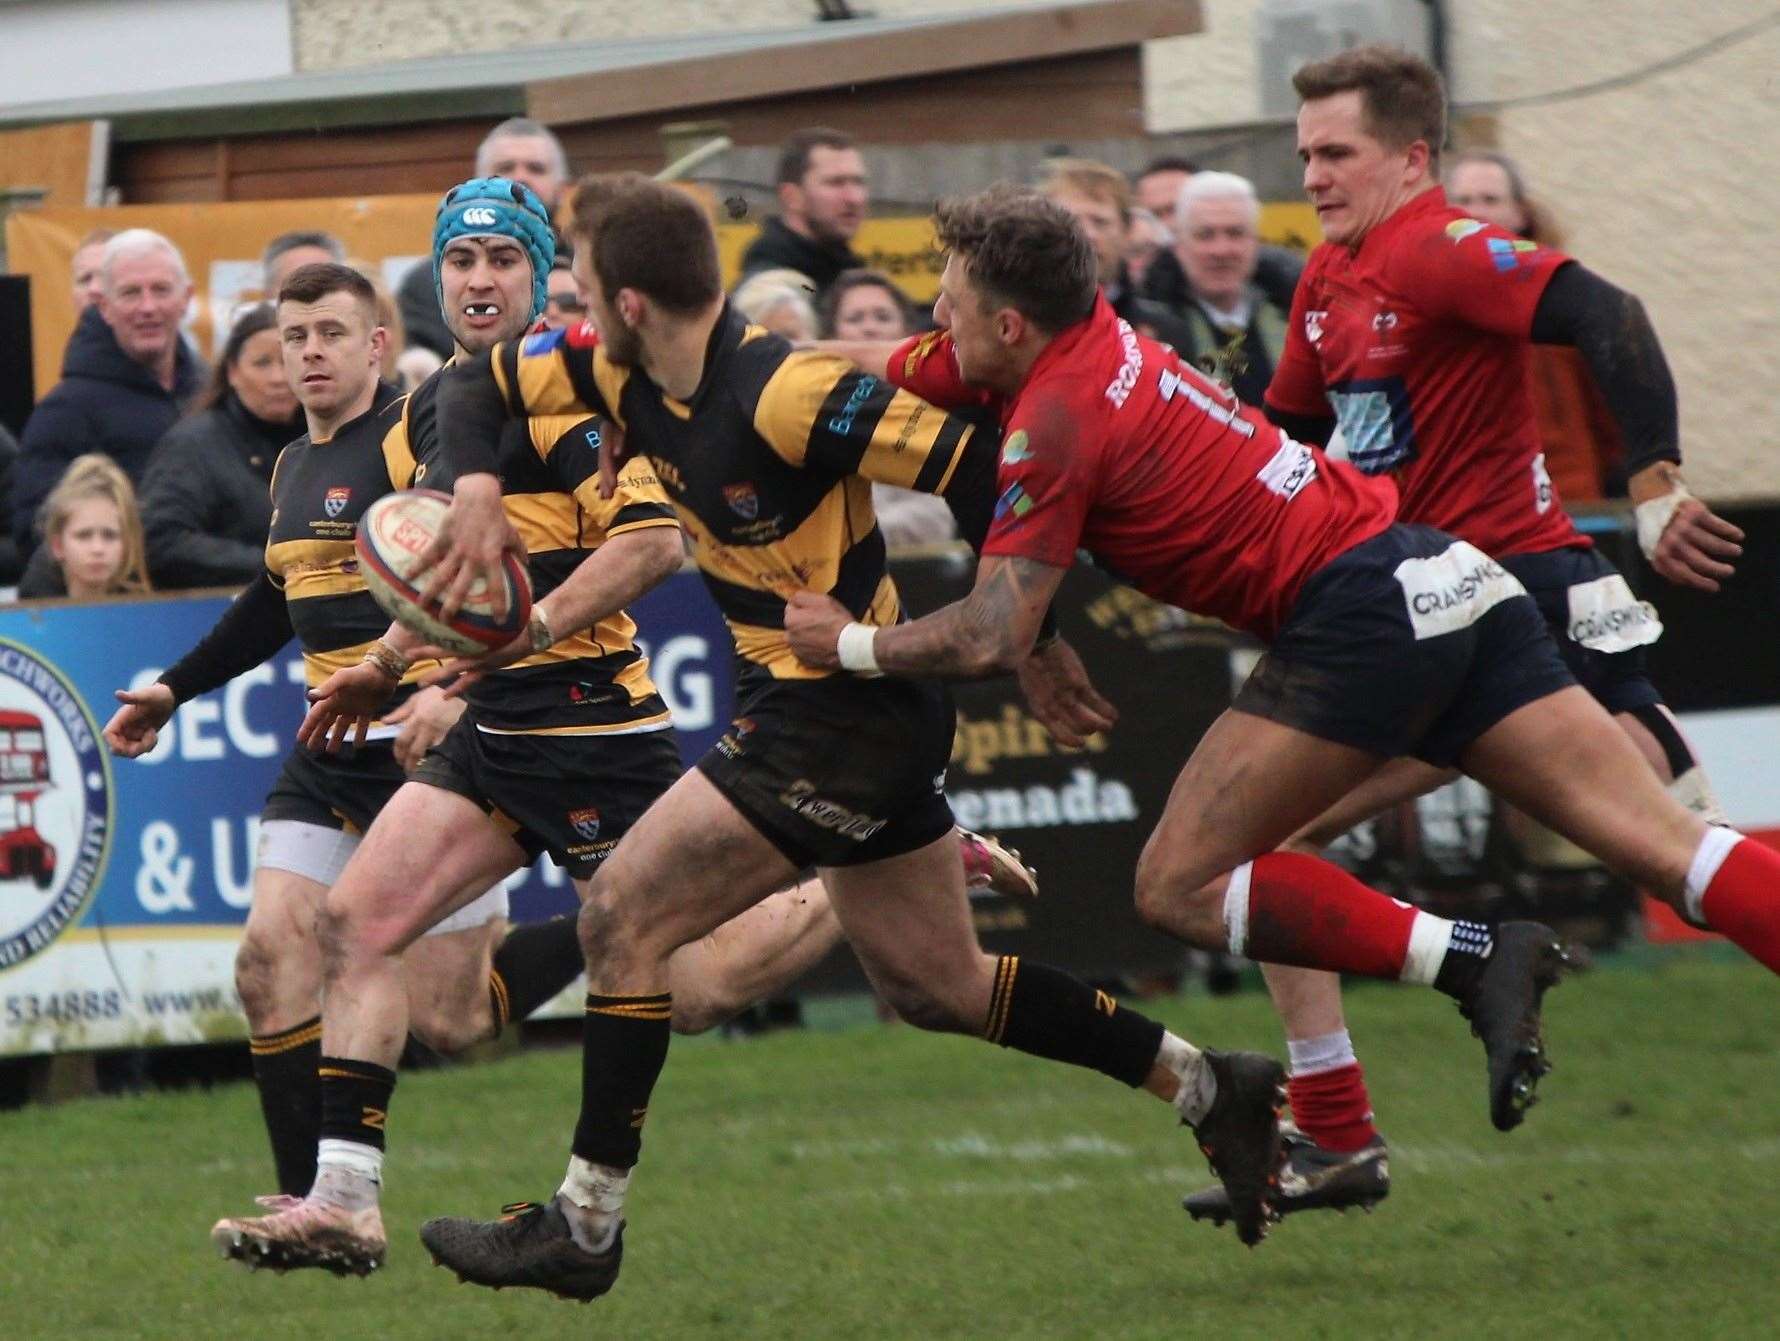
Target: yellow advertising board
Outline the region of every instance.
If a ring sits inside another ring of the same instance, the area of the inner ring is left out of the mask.
[[[149,228],[167,235],[182,249],[197,290],[188,323],[201,349],[213,354],[232,316],[244,305],[262,299],[260,256],[266,242],[283,231],[320,228],[342,239],[350,256],[378,274],[393,291],[408,267],[427,256],[437,199],[433,194],[383,197],[26,210],[12,214],[5,223],[9,270],[31,276],[34,383],[40,398],[59,379],[62,355],[75,320],[70,280],[72,258],[79,239],[95,228]],[[889,274],[919,306],[932,303],[942,265],[927,217],[871,218],[861,229],[853,245],[868,264]],[[1263,238],[1306,248],[1319,237],[1314,214],[1307,204],[1265,204],[1260,222]],[[719,223],[719,246],[726,282],[734,283],[741,256],[758,231],[757,223]]]

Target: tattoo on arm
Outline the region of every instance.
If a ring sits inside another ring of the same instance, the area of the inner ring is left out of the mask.
[[[873,646],[880,666],[887,672],[948,678],[981,678],[1013,671],[1030,651],[1041,623],[1066,570],[1029,558],[999,556],[984,560],[976,586],[968,596],[928,616],[880,631]]]

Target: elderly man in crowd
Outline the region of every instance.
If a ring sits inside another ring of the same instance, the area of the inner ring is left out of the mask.
[[[1259,202],[1249,181],[1232,173],[1204,172],[1191,177],[1182,188],[1176,211],[1177,233],[1175,252],[1186,281],[1186,299],[1178,309],[1187,327],[1185,342],[1175,344],[1186,358],[1227,385],[1246,402],[1255,405],[1266,390],[1284,344],[1289,307],[1276,304],[1257,282]]]
[[[1203,170],[1185,158],[1166,157],[1153,160],[1135,177],[1134,194],[1135,204],[1154,213],[1179,240],[1183,224],[1177,213],[1180,196],[1188,182]],[[1294,290],[1304,267],[1304,255],[1287,247],[1264,243],[1259,246],[1253,281],[1278,308],[1289,311]],[[1158,252],[1141,279],[1144,296],[1180,312],[1190,300],[1189,287],[1177,249]]]
[[[546,125],[526,117],[511,117],[492,128],[477,149],[473,175],[476,179],[497,176],[520,182],[535,193],[554,217],[568,174],[567,156],[559,139]],[[423,346],[445,359],[452,357],[456,344],[441,315],[432,266],[418,263],[407,272],[397,290],[397,303],[408,347]]]
[[[851,136],[833,128],[816,127],[795,132],[782,146],[776,177],[781,214],[765,221],[759,234],[743,254],[741,268],[744,277],[766,270],[785,269],[797,272],[810,280],[810,301],[816,306],[841,272],[866,266],[850,245],[868,214],[869,192],[864,160]]]
[[[164,236],[146,229],[129,229],[106,242],[100,265],[101,297],[96,305],[82,313],[65,353],[62,380],[41,401],[26,424],[15,482],[12,529],[21,549],[29,550],[36,511],[71,461],[83,454],[99,450],[113,458],[135,484],[141,481],[152,448],[199,389],[205,372],[180,333],[193,288],[179,249]]]

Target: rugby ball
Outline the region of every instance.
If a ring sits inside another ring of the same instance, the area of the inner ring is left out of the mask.
[[[421,558],[440,532],[452,499],[437,490],[406,490],[385,495],[371,504],[359,521],[355,546],[367,587],[379,606],[395,620],[433,645],[470,657],[511,642],[527,627],[531,611],[531,588],[524,564],[510,552],[502,555],[507,594],[507,614],[497,621],[486,583],[478,578],[459,609],[448,622],[440,618],[436,607],[423,607],[417,598],[422,581],[415,580]]]

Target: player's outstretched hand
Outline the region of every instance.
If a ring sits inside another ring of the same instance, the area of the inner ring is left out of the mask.
[[[113,753],[123,758],[136,758],[151,751],[158,742],[158,731],[173,715],[176,705],[172,691],[167,685],[157,682],[134,691],[116,690],[115,697],[121,705],[115,712],[102,731],[102,736]]]
[[[362,745],[372,719],[387,702],[398,683],[371,662],[360,662],[332,674],[308,694],[310,706],[297,732],[298,743],[314,751],[336,752],[350,735],[355,745]]]
[[[1081,748],[1090,735],[1111,729],[1117,722],[1117,709],[1095,689],[1077,652],[1060,637],[1034,649],[1018,669],[1018,681],[1033,713],[1061,746]]]
[[[452,503],[438,535],[422,555],[414,576],[426,576],[417,598],[423,607],[437,607],[440,619],[450,621],[479,577],[491,595],[495,620],[504,619],[507,613],[506,583],[501,568],[503,552],[511,551],[523,559],[526,552],[502,505],[500,484],[496,475],[484,473],[464,476],[456,484]]]
[[[618,475],[631,455],[624,430],[614,422],[602,419],[600,429],[598,484],[600,497],[610,500],[616,491]]]
[[[1701,500],[1690,496],[1680,499],[1649,556],[1652,566],[1662,577],[1676,584],[1710,592],[1719,591],[1722,582],[1734,574],[1734,562],[1742,553],[1743,530],[1717,515]]]
[[[446,735],[462,714],[466,706],[461,699],[449,697],[445,690],[434,687],[424,687],[381,719],[387,724],[401,726],[393,747],[396,759],[406,773],[412,774],[430,749]]]
[[[838,649],[839,633],[853,619],[846,608],[829,595],[801,591],[793,594],[787,604],[784,617],[784,626],[791,649],[802,663],[815,669],[839,669],[841,665]]]

